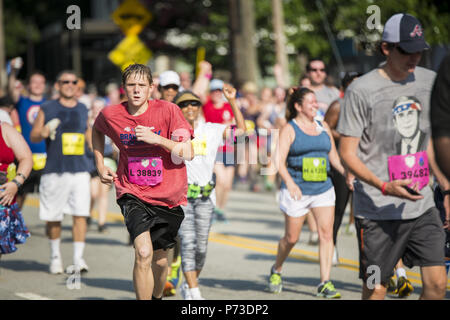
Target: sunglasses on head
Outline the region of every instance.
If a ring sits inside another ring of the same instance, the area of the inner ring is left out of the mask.
[[[178,91],[179,87],[178,85],[172,84],[168,84],[170,85],[163,86],[161,87],[165,90],[174,89],[172,90]]]
[[[60,80],[59,82],[64,85],[71,83],[74,85],[76,85],[78,82],[78,80],[72,80],[74,81],[66,80]]]
[[[194,107],[200,107],[201,105],[202,104],[198,101],[182,101],[184,102],[180,102],[178,105],[180,108],[184,108],[189,106],[190,105]]]

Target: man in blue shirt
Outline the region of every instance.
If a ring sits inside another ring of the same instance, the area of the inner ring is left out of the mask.
[[[39,187],[40,179],[46,160],[46,148],[45,141],[34,143],[30,141],[30,133],[35,119],[40,109],[41,104],[46,101],[44,95],[46,87],[46,79],[44,74],[38,71],[31,73],[28,79],[28,96],[21,95],[20,90],[16,85],[16,76],[21,68],[21,63],[16,64],[17,58],[14,58],[11,62],[12,69],[9,78],[9,93],[12,98],[18,112],[22,135],[23,135],[33,154],[33,167],[32,172],[18,192],[17,197],[17,202],[20,208],[22,208],[28,193],[37,192]]]

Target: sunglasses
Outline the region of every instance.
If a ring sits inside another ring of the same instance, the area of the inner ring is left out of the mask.
[[[72,83],[70,84],[76,85],[78,82],[78,80],[71,81],[69,80],[60,80],[59,82],[64,85],[68,84]]]
[[[308,70],[314,72],[320,72],[318,71],[323,72],[327,71],[323,68],[320,69],[316,68],[312,68]]]
[[[400,47],[399,46],[395,46],[395,47],[400,54],[408,56],[415,54],[416,53],[411,53],[407,52]]]
[[[170,85],[163,86],[161,87],[165,90],[174,89],[172,90],[178,91],[179,87],[178,85],[172,84],[168,84]]]
[[[182,101],[184,102],[180,102],[178,105],[181,109],[184,108],[188,107],[190,105],[194,107],[200,107],[202,104],[198,101]]]

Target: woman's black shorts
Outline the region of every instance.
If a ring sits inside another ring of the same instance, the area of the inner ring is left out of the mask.
[[[135,238],[146,231],[150,231],[151,241],[152,239],[153,250],[163,249],[165,250],[173,247],[176,243],[175,237],[177,236],[179,228],[184,218],[184,213],[181,206],[170,208],[163,206],[152,205],[144,202],[135,196],[127,193],[117,200],[117,202],[121,209],[132,242],[134,242]]]

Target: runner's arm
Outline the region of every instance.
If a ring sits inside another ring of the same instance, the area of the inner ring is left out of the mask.
[[[331,104],[326,113],[324,117],[324,121],[328,124],[331,130],[332,135],[335,140],[335,141],[339,141],[341,135],[340,134],[336,129],[339,118],[340,106],[339,100],[337,100]]]
[[[279,173],[281,177],[285,183],[288,190],[292,198],[296,200],[300,200],[302,194],[301,190],[292,178],[287,169],[286,164],[286,160],[291,146],[295,138],[295,134],[294,130],[290,124],[287,124],[281,129],[279,142],[278,147],[278,152],[276,152],[275,159],[276,162],[275,165],[278,165]]]
[[[95,163],[101,182],[105,184],[109,185],[113,182],[114,178],[117,178],[117,175],[111,168],[104,166],[104,153],[105,135],[94,127],[91,131],[92,133],[92,143],[93,151],[95,159]]]
[[[432,138],[430,138],[427,149],[427,154],[430,167],[432,173],[435,177],[442,191],[450,190],[450,183],[437,164],[435,156]],[[445,194],[443,201],[443,205],[445,209],[446,219],[445,224],[447,228],[450,227],[449,223],[450,219],[450,194]]]
[[[330,164],[342,175],[345,176],[345,169],[343,166],[335,145],[334,139],[332,135],[331,130],[329,126],[326,122],[323,122],[323,125],[326,131],[330,138],[331,148],[329,155]]]
[[[224,94],[231,106],[232,110],[236,122],[237,132],[236,130],[236,135],[240,135],[244,134],[246,129],[245,125],[245,121],[243,116],[242,113],[237,105],[236,98],[236,89],[232,86],[228,84],[224,84],[223,91]],[[223,134],[223,138],[226,139],[227,130],[225,130]]]
[[[46,126],[44,125],[45,121],[45,115],[42,109],[40,110],[39,110],[38,114],[34,122],[33,127],[30,134],[30,138],[31,142],[35,143],[39,143],[40,142],[44,139],[48,138],[50,134],[50,129]]]
[[[135,128],[137,140],[142,141],[149,144],[154,144],[159,146],[165,149],[175,156],[184,160],[191,161],[194,157],[194,150],[190,138],[185,141],[179,142],[168,139],[156,134],[152,131],[155,127],[147,127],[139,125]]]
[[[22,135],[13,127],[6,123],[1,124],[3,137],[7,146],[11,148],[18,163],[17,174],[14,180],[21,184],[25,182],[24,176],[28,177],[31,171],[33,164],[32,155],[31,151]],[[10,205],[12,202],[18,190],[18,186],[13,180],[0,186],[0,205]]]
[[[356,137],[342,135],[340,141],[340,147],[339,149],[342,160],[344,164],[358,179],[367,183],[381,191],[384,184],[384,194],[398,197],[408,199],[413,201],[422,199],[423,195],[412,195],[406,191],[403,187],[409,185],[412,181],[411,179],[397,180],[389,182],[385,182],[380,179],[371,172],[367,167],[359,158],[357,155],[357,149],[359,144],[360,138]]]

